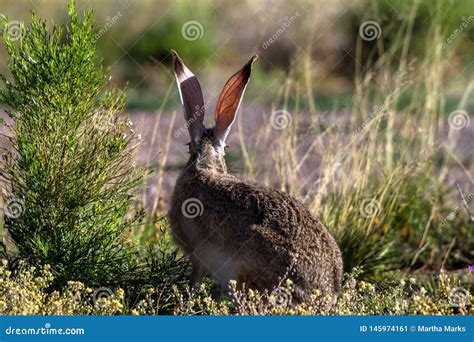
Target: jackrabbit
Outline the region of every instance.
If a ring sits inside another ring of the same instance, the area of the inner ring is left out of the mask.
[[[322,293],[334,295],[339,290],[343,267],[341,253],[335,240],[322,224],[295,198],[285,193],[251,182],[242,180],[228,174],[224,158],[226,138],[233,123],[251,73],[252,64],[257,56],[252,57],[250,61],[227,81],[216,104],[214,128],[206,128],[203,123],[205,106],[200,85],[196,77],[186,66],[176,52],[172,50],[174,70],[184,111],[184,115],[191,140],[189,144],[190,158],[177,180],[172,198],[169,217],[174,240],[189,257],[192,265],[191,285],[196,286],[206,274],[210,274],[218,283],[221,293],[226,292],[230,280],[259,289],[272,289],[286,276],[293,281],[297,300],[302,300],[315,289],[319,289]]]

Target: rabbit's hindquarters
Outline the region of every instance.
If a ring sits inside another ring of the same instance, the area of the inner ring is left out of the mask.
[[[199,219],[194,219],[186,218],[181,215],[170,215],[173,239],[189,257],[192,265],[192,272],[190,282],[190,287],[198,287],[204,275],[208,274],[217,281],[222,294],[228,289],[229,280],[240,280],[241,263],[238,259],[238,255],[217,246],[212,239],[211,232],[206,236],[202,236],[203,233],[208,231],[198,223]]]

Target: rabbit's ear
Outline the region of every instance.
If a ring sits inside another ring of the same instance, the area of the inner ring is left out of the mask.
[[[205,108],[204,107],[204,102],[201,88],[199,82],[196,77],[183,62],[175,50],[171,50],[173,57],[173,66],[175,75],[184,112],[184,115],[189,131],[192,140],[196,142],[200,139],[205,129],[203,124]]]
[[[220,95],[216,106],[215,117],[216,124],[214,130],[215,138],[223,145],[225,145],[225,140],[230,130],[231,125],[233,123],[246,87],[251,74],[251,69],[253,62],[258,58],[255,54],[244,67],[230,78],[225,85]]]

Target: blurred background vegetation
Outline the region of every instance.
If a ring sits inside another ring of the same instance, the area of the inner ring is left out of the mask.
[[[129,109],[155,110],[161,105],[172,79],[168,65],[170,60],[169,49],[176,49],[200,78],[204,86],[205,98],[215,99],[223,82],[221,75],[232,73],[255,52],[260,55],[247,96],[263,102],[270,102],[294,65],[306,62],[300,57],[310,55],[314,99],[307,99],[323,110],[332,109],[353,91],[355,66],[364,68],[369,59],[377,59],[377,50],[365,49],[361,60],[355,60],[358,31],[361,23],[376,18],[383,32],[383,39],[365,42],[366,47],[381,45],[389,47],[396,41],[401,18],[409,17],[413,2],[396,0],[316,1],[302,0],[287,2],[272,0],[228,2],[217,0],[202,1],[134,0],[106,0],[102,1],[78,1],[78,9],[93,8],[100,32],[98,36],[98,49],[116,85],[129,84],[127,96]],[[444,37],[448,37],[474,14],[474,3],[469,0],[456,0],[439,1],[421,0],[413,24],[413,34],[409,54],[420,59],[425,58],[429,22],[438,15]],[[474,53],[474,26],[471,21],[446,47],[449,51],[449,73],[454,80],[448,91],[448,113],[459,99],[459,90],[466,86],[474,67],[472,60]],[[60,22],[66,21],[66,0],[32,0],[26,1],[0,0],[0,11],[13,20],[29,22],[31,8],[41,17]],[[190,21],[196,21],[203,27],[196,40],[186,40],[182,33],[183,25]],[[264,45],[282,27],[284,32],[278,36],[274,43]],[[6,72],[4,53],[1,49],[0,72]],[[173,89],[173,101],[166,103],[174,108],[178,93]],[[474,101],[470,99],[469,108],[474,108]],[[305,77],[302,73],[296,77]]]

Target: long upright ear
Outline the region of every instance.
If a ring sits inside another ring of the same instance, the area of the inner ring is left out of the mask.
[[[202,91],[199,82],[196,77],[183,62],[175,50],[171,50],[173,57],[173,66],[176,79],[184,112],[184,115],[192,141],[198,141],[205,129],[203,123],[205,111]]]
[[[214,136],[219,141],[222,146],[225,146],[225,141],[230,130],[231,126],[234,121],[246,87],[251,74],[251,69],[253,62],[258,58],[255,54],[245,66],[230,78],[225,85],[220,95],[216,106]]]

